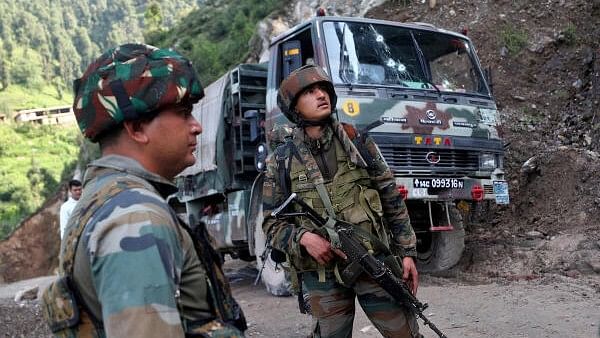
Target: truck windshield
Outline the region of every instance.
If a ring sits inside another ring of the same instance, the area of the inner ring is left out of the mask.
[[[334,83],[358,85],[381,85],[464,93],[489,94],[471,46],[467,40],[449,34],[387,25],[347,22],[324,22],[323,27],[331,75]]]

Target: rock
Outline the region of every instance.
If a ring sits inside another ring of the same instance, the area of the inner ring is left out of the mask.
[[[575,270],[569,270],[564,274],[567,276],[571,278],[575,278],[579,277],[580,274],[579,271]]]
[[[503,46],[500,51],[500,55],[503,57],[507,56],[509,52],[508,48],[505,46]]]
[[[534,230],[526,233],[526,236],[528,239],[543,238],[546,236],[544,234],[538,231]]]
[[[521,173],[526,176],[527,176],[533,173],[539,172],[539,167],[537,162],[537,156],[534,156],[530,158],[525,162],[524,162],[521,168]]]
[[[20,290],[15,294],[14,301],[16,302],[20,302],[24,300],[33,300],[37,298],[38,290],[39,292],[39,288],[40,287],[37,286],[33,287]]]
[[[594,273],[600,274],[600,258],[588,258],[585,262],[591,269]]]
[[[543,37],[529,46],[528,50],[532,52],[539,53],[543,52],[543,51],[546,47],[547,46],[557,41],[553,38],[548,36],[543,36]]]

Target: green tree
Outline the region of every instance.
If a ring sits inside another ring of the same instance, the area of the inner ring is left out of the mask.
[[[7,56],[3,49],[0,48],[0,91],[2,91],[6,89],[10,84],[10,70]]]
[[[161,10],[159,5],[155,2],[151,2],[147,8],[144,14],[144,23],[146,31],[151,31],[158,30],[162,29],[163,18]]]
[[[40,89],[44,84],[43,76],[42,75],[44,71],[42,65],[41,59],[39,55],[28,48],[23,48],[18,55],[21,56],[13,60],[13,64],[10,70],[11,76],[15,83],[17,83],[33,89]]]

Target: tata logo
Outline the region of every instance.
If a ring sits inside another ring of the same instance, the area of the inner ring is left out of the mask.
[[[435,111],[431,110],[427,110],[426,113],[427,118],[430,120],[434,120],[436,119],[436,115]]]
[[[429,136],[415,136],[414,139],[414,143],[417,145],[424,145],[431,146],[429,145],[442,146],[452,146],[452,139],[449,137]]]
[[[431,164],[435,164],[439,163],[441,159],[439,154],[436,152],[428,152],[425,157],[426,161]]]

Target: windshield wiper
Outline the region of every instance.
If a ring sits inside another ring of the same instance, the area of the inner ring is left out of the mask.
[[[344,84],[346,84],[350,85],[350,90],[352,90],[352,84],[347,77],[348,63],[344,54],[344,51],[346,47],[345,44],[345,37],[347,24],[344,23],[343,26],[340,44],[339,63],[339,75]],[[339,31],[339,26],[338,29]]]
[[[427,62],[423,52],[418,43],[412,31],[410,31],[410,35],[415,49],[416,50],[421,70],[424,76],[424,82],[429,85],[433,87],[437,92],[440,97],[442,96],[441,90],[434,84],[432,83],[431,79],[432,77],[429,69],[426,63]]]

